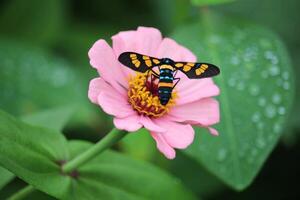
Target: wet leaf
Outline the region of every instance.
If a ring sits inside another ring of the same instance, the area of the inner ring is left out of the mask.
[[[173,35],[176,40],[185,45],[197,55],[199,61],[210,62],[220,66],[221,74],[214,79],[221,89],[221,94],[218,98],[221,109],[221,121],[216,127],[220,132],[220,137],[213,137],[202,129],[196,129],[196,138],[192,146],[185,152],[190,156],[205,166],[226,183],[237,190],[243,189],[251,183],[279,139],[291,108],[291,103],[294,92],[294,83],[290,60],[286,50],[279,38],[270,31],[257,25],[235,19],[216,16],[207,11],[200,22],[179,28]]]

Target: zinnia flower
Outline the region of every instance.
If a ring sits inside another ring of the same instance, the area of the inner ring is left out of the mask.
[[[158,148],[167,158],[171,159],[175,158],[175,152],[174,148],[180,149],[184,149],[191,144],[194,138],[194,131],[192,125],[207,128],[214,135],[218,135],[217,131],[210,127],[219,121],[219,108],[218,101],[211,97],[219,95],[219,88],[216,86],[211,78],[192,80],[186,77],[182,72],[178,71],[177,76],[182,78],[172,92],[172,96],[167,105],[161,105],[154,87],[150,88],[145,74],[136,72],[121,64],[118,60],[118,56],[122,53],[128,51],[142,54],[159,58],[167,57],[175,61],[196,62],[196,58],[194,54],[186,48],[180,45],[170,38],[162,38],[160,31],[154,28],[140,27],[135,31],[126,31],[118,33],[112,37],[112,49],[105,41],[101,39],[95,42],[88,54],[90,59],[90,63],[101,76],[90,81],[88,96],[90,100],[94,103],[99,105],[107,113],[114,116],[113,122],[116,128],[133,132],[143,127],[149,131],[156,142]]]

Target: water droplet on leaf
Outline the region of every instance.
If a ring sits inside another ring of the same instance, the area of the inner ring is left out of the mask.
[[[273,66],[269,68],[269,72],[271,76],[276,76],[280,74],[280,70],[278,66],[277,65],[273,65]]]
[[[263,138],[258,138],[257,137],[256,142],[257,147],[261,149],[265,147],[266,144]]]
[[[288,83],[287,81],[283,83],[283,87],[285,90],[289,90],[290,86],[289,81]]]
[[[259,94],[260,90],[260,87],[259,89],[258,85],[255,84],[254,86],[254,84],[250,86],[249,91],[252,96],[257,96]]]
[[[271,105],[268,105],[265,109],[265,114],[268,118],[272,118],[275,117],[276,113],[276,109],[275,106]]]
[[[283,115],[287,112],[286,111],[285,107],[281,106],[278,108],[278,114]]]
[[[272,102],[275,104],[279,104],[281,101],[281,95],[278,93],[274,93],[276,94],[273,94],[272,98]]]
[[[258,101],[258,105],[262,107],[266,105],[266,98],[264,97],[259,97]]]
[[[253,114],[252,117],[252,122],[256,123],[256,122],[260,121],[260,114],[261,113],[257,112]]]
[[[227,150],[222,148],[222,150],[221,148],[218,152],[217,158],[219,162],[221,162],[225,160],[227,156]]]

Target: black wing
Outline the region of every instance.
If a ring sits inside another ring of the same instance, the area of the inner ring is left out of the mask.
[[[175,65],[175,68],[181,71],[185,74],[191,79],[197,79],[210,77],[218,75],[220,73],[220,69],[216,66],[212,64],[208,63],[201,63],[183,62],[175,62],[174,67]]]
[[[118,60],[124,65],[136,71],[144,73],[153,67],[159,65],[161,62],[161,60],[157,58],[152,57],[145,55],[140,54],[133,52],[124,52],[119,56]]]

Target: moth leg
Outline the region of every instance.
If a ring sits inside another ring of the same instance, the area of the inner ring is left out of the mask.
[[[159,74],[156,73],[158,72],[156,72],[152,69],[151,68],[152,75],[157,78],[159,78]],[[149,71],[150,71],[150,70],[149,69]]]
[[[175,76],[177,75],[178,70],[175,70],[174,74],[173,75],[173,76],[175,80]]]
[[[179,82],[180,80],[180,78],[174,78],[174,81],[176,81],[172,88],[172,91]]]
[[[153,88],[153,84],[155,80],[155,79],[159,79],[159,74],[157,74],[152,68],[151,70],[151,86],[152,90],[154,87]]]

